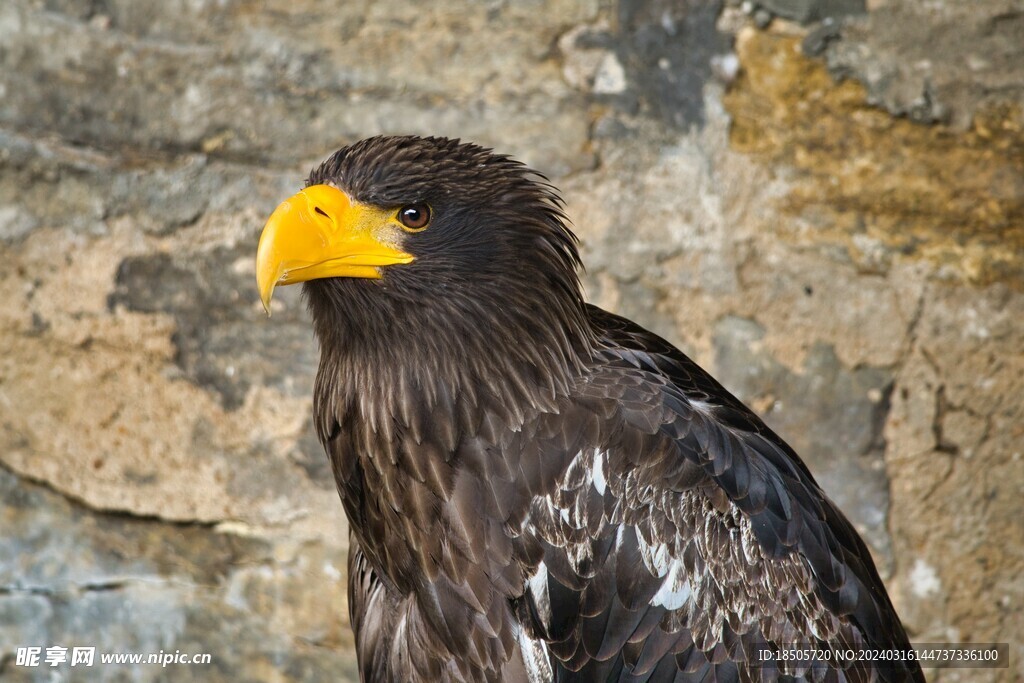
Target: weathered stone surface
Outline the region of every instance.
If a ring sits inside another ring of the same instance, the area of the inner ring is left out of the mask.
[[[36,669],[15,666],[16,647],[96,647],[96,662],[92,668],[74,668],[73,680],[89,681],[194,679],[215,681],[270,680],[279,675],[291,680],[318,680],[323,671],[332,671],[334,680],[356,680],[352,660],[343,647],[348,642],[344,588],[338,580],[345,562],[344,549],[315,542],[297,543],[287,539],[240,534],[208,525],[166,523],[117,514],[95,513],[43,488],[28,484],[0,467],[0,520],[6,532],[0,550],[0,676],[5,680],[49,680],[49,666]],[[105,653],[210,653],[209,665],[100,665],[99,656]],[[68,662],[56,670],[66,675],[72,670]]]
[[[774,15],[803,23],[808,23],[822,20],[828,18],[834,18],[864,13],[866,9],[865,0],[759,0],[756,4]]]
[[[969,128],[975,121],[976,114],[1011,103],[1017,104],[1016,126],[1019,131],[1021,120],[1019,107],[1024,104],[1024,5],[1018,0],[976,0],[966,3],[955,0],[887,0],[879,3],[872,13],[846,21],[841,31],[842,39],[830,43],[827,54],[828,66],[838,76],[855,78],[867,87],[870,103],[881,105],[894,114],[925,122],[947,121],[962,129]]]
[[[310,390],[317,354],[298,291],[283,288],[267,321],[254,288],[252,256],[261,222],[316,161],[346,141],[383,131],[457,135],[495,146],[546,172],[563,189],[588,268],[584,278],[590,298],[663,334],[711,370],[797,448],[824,487],[865,534],[914,640],[1012,641],[1014,669],[942,673],[941,680],[1009,681],[1021,676],[1024,595],[1022,529],[1024,389],[1024,132],[1018,3],[1008,0],[823,1],[416,4],[393,0],[325,5],[311,0],[141,3],[124,0],[14,0],[0,4],[0,528],[0,680],[49,680],[49,671],[15,666],[12,647],[85,643],[118,651],[211,652],[213,664],[200,670],[118,667],[92,670],[83,680],[348,680],[353,674],[343,578],[347,537],[332,477],[309,422]]]
[[[671,127],[686,128],[704,123],[703,85],[710,78],[714,59],[728,52],[732,38],[717,31],[716,22],[721,3],[690,0],[686,2],[619,0],[613,16],[604,16],[596,23],[578,25],[562,35],[558,42],[565,80],[576,88],[591,95],[594,101],[609,106],[620,114],[631,115],[639,113],[653,117]]]
[[[781,239],[813,237],[818,244],[833,243],[863,271],[885,273],[894,262],[918,257],[932,262],[939,276],[980,284],[1003,280],[1020,288],[1024,271],[1024,122],[1021,107],[1009,102],[978,115],[966,133],[942,126],[921,126],[904,119],[895,119],[869,104],[864,89],[852,80],[836,85],[819,62],[804,58],[797,49],[799,38],[743,31],[736,44],[745,68],[741,85],[727,96],[727,106],[735,118],[730,134],[733,147],[785,168],[793,187],[778,200],[785,219],[777,231]]]
[[[39,134],[59,130],[63,139],[107,149],[133,148],[141,153],[173,155],[187,150],[252,162],[294,163],[315,158],[342,142],[375,133],[426,130],[498,144],[551,174],[560,175],[587,165],[586,121],[571,116],[573,93],[557,76],[557,66],[547,53],[560,28],[593,18],[597,8],[578,2],[451,6],[433,3],[412,6],[399,2],[361,2],[329,7],[316,2],[139,3],[114,0],[100,4],[22,0],[0,7],[0,47],[4,58],[0,86],[9,95],[0,102],[0,125]],[[538,131],[557,132],[561,146],[539,145]],[[445,78],[438,80],[437,65],[443,64]]]
[[[1024,471],[1024,405],[1021,388],[1024,381],[1024,325],[1024,298],[999,284],[976,292],[939,284],[928,293],[909,356],[898,374],[885,435],[887,442],[904,446],[886,449],[887,466],[892,483],[892,529],[894,546],[904,548],[897,558],[896,586],[905,599],[903,617],[922,639],[973,640],[1001,635],[1010,642],[1014,666],[1019,667],[1024,648],[1015,634],[1022,632],[1020,606],[1024,597],[1024,517],[1020,514]]]
[[[262,324],[253,329],[252,308],[243,304],[251,294],[253,274],[251,239],[229,248],[219,247],[205,253],[184,255],[178,259],[166,252],[125,259],[118,267],[114,290],[108,299],[108,306],[147,313],[166,313],[173,316],[177,332],[171,337],[176,349],[175,360],[190,380],[219,393],[227,410],[240,408],[252,386],[271,386],[286,394],[306,399],[312,392],[311,376],[294,377],[289,370],[294,366],[315,367],[318,355],[310,324],[303,308],[294,302],[294,292],[288,297],[292,305],[283,308],[270,324]]]

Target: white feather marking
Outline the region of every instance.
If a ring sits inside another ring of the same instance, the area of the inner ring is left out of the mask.
[[[524,629],[520,628],[518,639],[525,667],[527,672],[529,683],[550,683],[554,678],[550,660],[548,654],[547,644],[544,640],[529,638]]]
[[[683,607],[692,598],[692,590],[681,561],[677,559],[672,562],[670,570],[659,590],[651,599],[651,604],[673,610]]]
[[[548,588],[548,569],[542,561],[538,566],[534,574],[528,579],[527,586],[532,595],[540,617],[545,628],[549,628],[551,621],[551,611],[550,598]]]
[[[656,571],[658,576],[663,576],[668,572],[672,565],[673,559],[670,554],[668,544],[662,543],[655,546],[652,558],[653,569]]]
[[[593,458],[592,471],[592,484],[600,495],[604,495],[607,485],[606,479],[604,473],[604,453],[601,451],[596,451]]]
[[[699,412],[708,415],[710,415],[714,413],[717,407],[716,405],[703,401],[691,399],[688,401],[692,407]]]
[[[664,543],[659,543],[652,545],[648,545],[644,539],[642,534],[638,534],[638,548],[645,565],[652,575],[662,577],[667,574],[671,566],[673,559],[669,551],[668,545]]]

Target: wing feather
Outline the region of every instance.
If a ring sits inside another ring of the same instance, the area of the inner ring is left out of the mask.
[[[554,680],[622,681],[691,680],[710,681],[767,680],[785,672],[792,680],[923,681],[919,668],[891,669],[848,668],[842,671],[794,666],[766,673],[754,659],[759,648],[787,642],[906,645],[906,638],[864,543],[823,492],[795,453],[740,402],[670,344],[623,319],[591,307],[591,319],[603,334],[602,366],[579,388],[576,413],[566,410],[542,429],[538,458],[549,462],[557,449],[577,449],[551,481],[542,481],[535,465],[521,463],[534,501],[519,533],[538,536],[543,547],[544,577],[524,587],[541,622],[535,626],[548,639]],[[582,430],[576,425],[591,419],[599,424]]]

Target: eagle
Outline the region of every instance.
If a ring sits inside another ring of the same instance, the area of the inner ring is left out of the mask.
[[[327,453],[349,524],[349,608],[361,678],[365,681],[624,681],[923,681],[915,661],[865,661],[864,651],[911,647],[864,542],[788,445],[710,375],[671,344],[634,323],[585,302],[579,278],[581,258],[559,193],[544,177],[508,156],[478,145],[441,137],[377,136],[341,148],[311,172],[303,189],[276,208],[262,231],[256,256],[257,286],[268,314],[275,286],[301,283],[321,354],[312,397],[315,429]]]

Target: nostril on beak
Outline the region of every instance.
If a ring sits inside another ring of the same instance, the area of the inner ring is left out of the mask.
[[[314,207],[315,212],[329,219],[330,217],[327,213],[318,206]]]

